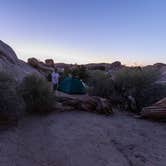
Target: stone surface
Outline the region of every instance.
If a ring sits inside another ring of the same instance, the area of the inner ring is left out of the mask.
[[[24,62],[18,59],[15,53],[11,47],[4,43],[5,42],[0,41],[0,71],[3,71],[8,73],[12,75],[17,81],[21,81],[26,75],[34,73],[40,75],[39,72]]]
[[[100,97],[85,95],[71,95],[63,93],[59,91],[57,91],[56,94],[57,101],[63,105],[61,107],[63,111],[63,106],[68,106],[74,110],[80,110],[88,112],[96,112],[96,113],[109,115],[113,113],[112,108],[110,102],[106,99]]]
[[[46,59],[45,62],[46,66],[53,67],[54,69],[54,63],[53,59]]]
[[[35,58],[29,58],[28,60],[28,64],[35,68],[37,71],[44,75],[46,75],[54,70],[54,67],[49,66],[44,63],[39,61]]]
[[[159,71],[161,75],[160,76],[157,82],[158,83],[162,84],[166,84],[166,64],[162,63],[155,63],[157,64],[145,66],[144,68],[151,69]]]
[[[155,120],[165,119],[166,121],[166,98],[164,98],[159,101],[155,103],[151,106],[147,107],[144,107],[141,112],[141,116],[146,118],[157,119]]]

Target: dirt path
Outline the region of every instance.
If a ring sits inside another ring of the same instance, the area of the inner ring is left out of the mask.
[[[25,119],[20,122],[17,128],[13,128],[0,134],[0,165],[3,166],[95,166],[166,166],[166,127],[165,123],[159,123],[136,119],[133,118],[121,113],[118,113],[111,117],[109,117],[81,112],[63,112],[65,113],[54,114],[44,117],[30,117]]]

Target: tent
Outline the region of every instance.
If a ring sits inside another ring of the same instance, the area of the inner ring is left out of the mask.
[[[73,94],[85,94],[86,92],[85,87],[82,81],[76,78],[68,77],[67,77],[61,81],[58,87],[58,90],[64,92],[64,93]]]

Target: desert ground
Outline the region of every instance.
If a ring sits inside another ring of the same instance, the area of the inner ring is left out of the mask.
[[[30,116],[23,119],[19,122],[17,127],[12,127],[7,130],[1,131],[0,138],[0,165],[3,166],[94,166],[92,165],[99,166],[165,166],[166,160],[166,125],[162,122],[155,122],[134,118],[133,116],[126,113],[116,111],[113,116],[108,116],[98,115],[91,113],[81,112],[70,112],[54,113],[47,116]]]

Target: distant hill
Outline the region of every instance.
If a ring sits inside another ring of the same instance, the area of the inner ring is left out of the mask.
[[[95,63],[83,64],[83,67],[84,65],[87,69],[91,70],[100,69],[107,69],[105,70],[114,69],[118,69],[123,67],[125,65],[120,64],[122,63],[118,61],[111,63]],[[55,67],[57,67],[62,68],[75,66],[75,64],[58,63],[55,63]]]
[[[55,67],[60,68],[64,68],[72,66],[71,64],[61,63],[55,63]]]

